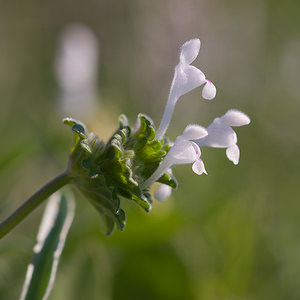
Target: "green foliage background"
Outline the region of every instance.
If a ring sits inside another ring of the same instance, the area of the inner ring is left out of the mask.
[[[64,26],[74,22],[84,23],[94,31],[100,41],[99,88],[99,110],[86,121],[87,126],[105,139],[114,132],[118,125],[118,114],[125,113],[133,125],[138,112],[151,116],[157,127],[161,118],[180,45],[190,38],[199,37],[203,43],[199,57],[195,63],[217,86],[217,98],[210,102],[202,100],[198,89],[187,95],[178,104],[169,131],[170,138],[174,139],[191,122],[205,126],[232,107],[248,113],[253,123],[237,130],[241,152],[240,164],[236,167],[227,160],[223,149],[203,149],[203,156],[209,176],[195,176],[189,166],[179,166],[174,170],[180,186],[165,203],[154,202],[152,211],[148,214],[132,203],[124,203],[128,218],[126,229],[107,238],[100,233],[98,215],[91,205],[77,194],[77,206],[75,218],[61,259],[56,282],[50,299],[113,299],[300,299],[300,201],[299,123],[300,101],[299,87],[300,69],[300,21],[299,16],[300,4],[296,1],[262,0],[248,1],[222,0],[150,1],[35,1],[0,1],[0,118],[2,143],[0,149],[0,212],[2,220],[36,190],[64,169],[72,139],[69,129],[60,122],[63,117],[58,108],[58,87],[53,74],[53,64],[59,35]],[[0,242],[0,299],[18,299],[44,206],[39,208]]]

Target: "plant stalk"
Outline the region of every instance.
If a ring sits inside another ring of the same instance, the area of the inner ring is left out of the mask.
[[[33,195],[5,220],[0,224],[0,239],[6,235],[9,232],[18,224],[30,213],[39,205],[51,195],[58,190],[67,184],[71,182],[71,177],[67,171],[65,171],[59,175],[49,182],[39,190]]]

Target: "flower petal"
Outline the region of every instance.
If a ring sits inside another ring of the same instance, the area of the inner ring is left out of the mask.
[[[169,160],[171,163],[171,165],[185,164],[192,163],[198,158],[198,156],[193,145],[193,142],[187,141],[181,141],[179,142],[175,142],[174,146],[172,147],[168,153],[165,158],[165,160]]]
[[[224,115],[221,118],[226,125],[231,126],[239,126],[248,125],[250,122],[251,121],[249,117],[244,113],[238,110],[232,110],[234,109],[230,110]]]
[[[194,142],[192,142],[192,145],[195,151],[197,157],[198,159],[201,155],[201,151],[198,145]]]
[[[199,125],[193,124],[189,124],[185,129],[183,133],[180,137],[185,140],[193,140],[198,139],[202,137],[207,136],[208,133],[206,129],[203,127]]]
[[[211,82],[212,81],[206,80],[206,82],[202,90],[202,97],[207,100],[213,100],[211,99],[215,98],[216,94],[216,89],[215,85]]]
[[[202,160],[203,159],[198,158],[194,163],[192,166],[192,170],[195,171],[193,172],[199,175],[203,174],[203,173],[207,174],[204,164]]]
[[[201,43],[199,39],[195,38],[186,42],[181,46],[180,51],[179,57],[181,63],[191,64],[197,57],[199,53],[200,49]]]
[[[170,93],[170,97],[173,97],[178,98],[205,83],[205,76],[203,72],[197,68],[196,67],[184,64],[178,64],[175,69],[175,73],[174,80],[171,87]]]
[[[200,139],[194,141],[198,144],[199,147],[206,146],[208,146],[218,148],[226,148],[231,146],[237,143],[237,136],[234,130],[230,127],[226,125],[222,122],[221,118],[216,118],[207,128],[208,135]]]
[[[159,201],[163,201],[170,197],[172,190],[173,189],[169,186],[164,184],[161,184],[157,189],[154,194],[155,198]]]
[[[240,152],[239,148],[237,144],[234,145],[226,149],[226,155],[230,161],[232,161],[236,166],[239,162]]]

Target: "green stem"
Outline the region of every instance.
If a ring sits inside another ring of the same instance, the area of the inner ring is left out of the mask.
[[[13,213],[5,220],[0,224],[0,240],[4,236],[9,232],[18,224],[30,213],[40,204],[55,192],[67,184],[71,181],[71,177],[69,176],[68,172],[64,172],[59,175],[52,180],[44,186],[33,195],[25,202]]]

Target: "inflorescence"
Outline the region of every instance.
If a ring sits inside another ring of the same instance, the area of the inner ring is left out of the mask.
[[[181,96],[198,87],[202,86],[202,98],[210,100],[216,97],[216,89],[213,83],[206,78],[203,72],[190,64],[197,58],[200,48],[200,39],[192,39],[181,46],[179,53],[179,62],[176,67],[165,110],[160,125],[156,131],[153,121],[147,115],[139,114],[135,126],[130,126],[126,117],[122,114],[119,119],[120,123],[119,127],[107,143],[105,143],[92,133],[87,131],[82,123],[68,117],[63,121],[72,127],[75,134],[75,139],[69,155],[69,163],[68,170],[73,182],[81,192],[101,214],[105,233],[110,234],[116,225],[118,229],[123,230],[126,222],[125,212],[121,208],[120,198],[126,198],[134,201],[147,211],[151,209],[152,197],[149,191],[151,186],[156,182],[161,183],[155,194],[155,199],[162,201],[169,197],[172,189],[177,188],[177,183],[172,173],[172,168],[177,165],[184,164],[192,164],[192,169],[197,175],[207,174],[201,155],[201,147],[206,146],[220,148],[226,148],[226,154],[229,160],[235,164],[239,162],[240,151],[237,145],[237,136],[232,127],[250,124],[250,118],[242,112],[237,110],[230,110],[220,117],[215,119],[207,128],[194,124],[188,125],[180,136],[172,143],[165,135],[177,102]]]

